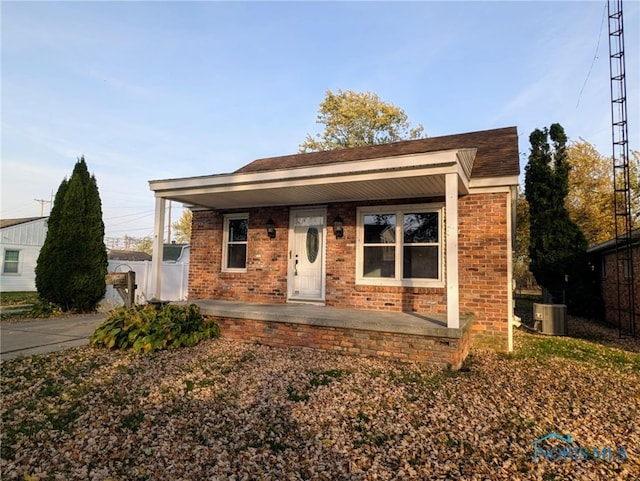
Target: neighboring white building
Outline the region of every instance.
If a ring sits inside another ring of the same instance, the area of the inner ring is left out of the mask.
[[[36,292],[35,269],[40,251],[46,238],[48,217],[34,217],[30,218],[0,220],[0,292]],[[165,283],[162,288],[162,300],[176,301],[185,300],[187,295],[190,246],[186,244],[165,244],[162,267]],[[112,250],[109,254],[108,272],[125,272],[131,270],[136,271],[136,303],[143,303],[153,297],[151,270],[151,256],[144,253]],[[113,286],[108,286],[104,301],[111,305],[117,305],[123,303]]]
[[[40,250],[44,243],[46,237],[48,217],[33,217],[28,218],[0,220],[0,247],[1,251],[0,268],[0,291],[7,292],[36,291],[35,269]]]

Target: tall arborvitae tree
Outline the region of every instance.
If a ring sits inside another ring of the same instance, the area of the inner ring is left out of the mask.
[[[68,185],[68,181],[65,177],[62,181],[56,194],[47,224],[48,224],[47,232],[45,241],[40,251],[35,271],[36,277],[36,286],[40,297],[44,300],[60,299],[64,291],[64,286],[59,283],[57,277],[57,273],[61,272],[64,268],[64,259],[66,255],[61,249],[63,240],[60,230],[60,220],[62,216],[62,211],[64,203],[64,199]]]
[[[530,233],[529,255],[531,260],[531,270],[539,284],[547,289],[554,297],[554,302],[561,302],[564,291],[567,295],[567,303],[571,305],[578,302],[584,275],[585,262],[586,240],[581,231],[570,218],[565,206],[565,199],[569,190],[568,180],[569,172],[566,148],[567,138],[561,124],[552,124],[549,129],[535,130],[530,135],[531,151],[525,177],[525,195],[529,205]]]
[[[105,277],[107,270],[107,254],[104,242],[104,224],[102,218],[101,202],[95,177],[89,174],[85,160],[82,156],[76,163],[71,178],[63,180],[56,195],[55,203],[48,221],[48,233],[36,265],[36,284],[40,297],[44,300],[60,306],[65,310],[93,311],[106,292]]]

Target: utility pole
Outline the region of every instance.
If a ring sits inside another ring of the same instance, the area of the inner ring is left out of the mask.
[[[52,204],[52,201],[50,201],[42,199],[35,199],[33,200],[40,203],[40,217],[42,217],[44,216],[43,211],[44,213],[44,204]]]

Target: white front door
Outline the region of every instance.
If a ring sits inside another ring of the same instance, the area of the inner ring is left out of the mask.
[[[324,289],[325,247],[324,242],[326,230],[325,225],[326,209],[315,209],[313,210],[292,210],[291,213],[289,262],[288,285],[288,299],[296,301],[319,302],[324,301]]]

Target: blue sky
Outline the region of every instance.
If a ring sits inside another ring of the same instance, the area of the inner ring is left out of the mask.
[[[141,2],[1,2],[1,218],[38,216],[42,206],[33,199],[50,199],[64,177],[70,175],[77,157],[84,154],[88,165],[98,180],[108,238],[152,236],[154,199],[148,187],[148,180],[230,172],[255,159],[295,153],[308,132],[315,135],[322,127],[315,123],[318,107],[328,89],[370,91],[405,110],[413,124],[422,123],[429,137],[517,125],[523,169],[529,149],[528,137],[533,129],[560,122],[571,139],[585,138],[606,155],[611,155],[610,99],[606,0],[575,2]],[[630,148],[640,149],[639,48],[640,2],[626,1],[624,9]],[[182,207],[174,205],[172,216],[177,219]]]

